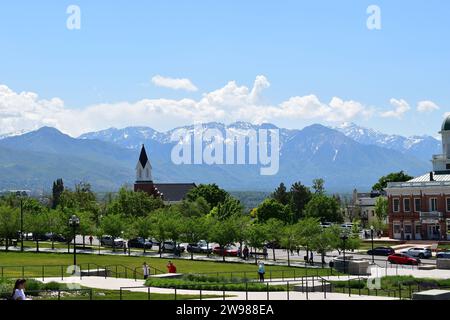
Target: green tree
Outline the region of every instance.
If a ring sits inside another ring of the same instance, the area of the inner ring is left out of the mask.
[[[271,219],[267,220],[264,226],[266,230],[265,232],[267,239],[272,245],[273,260],[276,261],[275,250],[275,246],[276,244],[280,244],[281,242],[283,231],[285,224],[281,221],[277,219]]]
[[[215,184],[201,184],[189,191],[190,192],[186,195],[186,199],[192,202],[196,200],[197,198],[201,197],[205,199],[208,203],[211,208],[216,207],[219,203],[223,203],[229,195],[226,191],[220,188]]]
[[[189,217],[184,219],[182,226],[182,239],[188,243],[197,244],[200,240],[204,240],[208,238],[208,221],[207,223],[208,217],[206,216],[202,216],[198,217]],[[194,256],[193,250],[191,253],[191,260],[193,260]]]
[[[339,242],[339,236],[333,228],[340,228],[336,226],[334,226],[327,228],[323,228],[312,240],[310,247],[314,250],[318,252],[321,256],[322,268],[326,264],[325,257],[327,252],[331,251],[337,247]]]
[[[324,181],[322,178],[318,178],[313,180],[313,189],[315,194],[321,194],[321,195],[325,194]]]
[[[284,183],[281,183],[277,189],[272,193],[271,197],[283,205],[287,205],[289,204],[291,200],[291,196],[289,192],[287,192],[287,189]]]
[[[82,236],[83,249],[84,247],[85,249],[85,238],[93,233],[94,227],[95,226],[94,222],[93,215],[91,212],[85,211],[80,211],[76,214],[80,220],[80,224],[78,228],[78,234]]]
[[[57,179],[57,180],[53,182],[52,195],[52,209],[56,209],[59,204],[60,206],[60,199],[61,195],[64,191],[64,184],[62,179]]]
[[[133,237],[139,237],[144,239],[144,241],[150,237],[152,233],[152,223],[150,215],[146,215],[148,216],[141,216],[134,218],[130,228],[129,229],[129,238]],[[146,253],[146,248],[144,244],[143,252]]]
[[[210,213],[211,209],[207,201],[202,197],[199,197],[193,201],[183,200],[179,206],[179,209],[183,216],[188,217],[199,217],[204,216]]]
[[[46,212],[40,212],[36,213],[28,213],[25,218],[25,227],[27,231],[33,233],[33,238],[36,243],[36,252],[39,252],[39,244],[40,240],[44,234],[48,231],[49,227],[48,222],[48,217]]]
[[[247,230],[247,241],[250,246],[251,247],[255,249],[255,252],[263,247],[265,242],[267,238],[266,230],[263,225],[257,223],[253,223]],[[257,256],[255,253],[255,264],[257,264],[258,260],[257,261]]]
[[[243,211],[243,207],[242,206],[238,200],[230,196],[228,196],[224,201],[220,203],[215,207],[211,210],[211,215],[218,218],[219,220],[223,220],[227,219],[232,216],[234,216],[241,215]]]
[[[295,182],[291,187],[290,192],[291,196],[291,200],[290,205],[293,216],[293,223],[295,223],[304,216],[304,210],[306,206],[311,199],[312,198],[312,194],[309,188],[299,182]]]
[[[16,209],[9,206],[2,205],[0,208],[0,238],[5,239],[5,247],[8,252],[12,239],[17,238],[17,233],[20,228],[20,224],[19,211]]]
[[[250,216],[249,215],[241,214],[234,214],[231,218],[234,223],[234,230],[236,231],[235,242],[236,240],[239,244],[240,249],[241,249],[239,253],[240,257],[242,257],[242,250],[244,242],[247,240],[247,231],[249,228],[251,224],[252,220]]]
[[[259,223],[263,223],[271,219],[277,219],[286,223],[292,222],[292,215],[289,206],[284,206],[280,203],[274,199],[269,199],[264,200],[259,206],[256,210],[256,215]]]
[[[382,176],[376,184],[374,184],[372,188],[373,190],[382,192],[386,188],[388,183],[391,182],[405,182],[410,180],[414,178],[403,171],[399,172],[391,173],[385,176]]]
[[[216,242],[220,248],[222,253],[223,261],[225,261],[225,247],[233,244],[236,239],[236,227],[232,218],[230,218],[222,221],[216,218],[211,227],[210,238],[212,242]]]
[[[122,188],[121,188],[116,196],[108,206],[108,213],[119,214],[130,217],[146,216],[146,215],[155,210],[164,207],[164,204],[161,198],[157,198],[150,196],[144,192],[136,192]]]
[[[309,252],[313,244],[314,239],[321,231],[322,233],[322,228],[318,219],[314,218],[306,218],[299,221],[295,226],[298,231],[298,237],[300,245],[306,248],[306,253],[308,257]]]
[[[158,209],[150,215],[151,227],[151,235],[160,243],[158,252],[160,255],[160,259],[162,256],[162,247],[164,242],[168,239],[168,234],[167,217],[170,213],[168,208],[162,208]]]
[[[288,266],[290,266],[290,252],[299,245],[299,241],[298,228],[297,229],[295,225],[286,225],[283,229],[282,233],[281,234],[281,246],[287,250],[288,258]]]
[[[111,236],[113,241],[113,251],[115,251],[116,250],[115,245],[115,240],[120,237],[121,237],[123,233],[126,229],[126,225],[125,220],[121,215],[117,214],[110,214],[105,216],[101,219],[101,220],[100,224],[101,228],[105,234]]]
[[[322,222],[342,222],[343,220],[342,213],[335,198],[326,196],[327,195],[316,194],[305,207],[305,216],[307,217],[319,219]]]
[[[378,197],[375,204],[375,214],[379,222],[384,222],[386,219],[388,215],[388,199],[384,197]]]
[[[51,236],[52,250],[56,249],[55,248],[55,236],[61,233],[62,226],[61,225],[60,213],[56,210],[49,210],[47,214],[47,224],[48,232],[52,233],[51,234]]]

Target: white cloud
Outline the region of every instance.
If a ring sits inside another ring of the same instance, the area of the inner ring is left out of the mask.
[[[175,100],[171,99],[144,99],[134,102],[122,102],[91,105],[80,109],[68,108],[60,98],[46,100],[40,99],[37,94],[28,92],[17,93],[5,86],[0,86],[0,134],[12,132],[34,130],[42,126],[52,126],[73,136],[77,136],[83,133],[113,127],[140,126],[150,126],[160,130],[166,130],[178,126],[200,122],[218,121],[228,123],[235,121],[248,121],[254,123],[270,122],[275,123],[290,123],[294,125],[304,121],[331,122],[341,122],[370,117],[374,114],[374,109],[365,106],[360,102],[333,97],[329,103],[322,102],[316,95],[298,96],[292,97],[278,104],[266,104],[261,101],[263,91],[271,85],[264,76],[257,76],[252,88],[245,86],[239,85],[234,81],[230,81],[223,87],[214,91],[206,93],[198,100],[190,99]]]
[[[181,79],[165,77],[158,75],[157,75],[152,78],[152,82],[155,86],[173,89],[176,90],[183,90],[193,92],[198,91],[198,89],[191,81],[191,80],[185,78]]]
[[[420,101],[419,103],[418,101],[417,110],[420,112],[430,112],[441,109],[440,108],[440,107],[433,102],[431,101]]]
[[[392,98],[389,103],[394,107],[394,110],[383,112],[381,114],[382,117],[390,117],[397,118],[401,119],[404,113],[405,113],[411,109],[410,106],[405,100],[401,99],[400,100]]]

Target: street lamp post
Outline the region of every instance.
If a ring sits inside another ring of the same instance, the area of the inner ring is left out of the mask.
[[[24,215],[23,208],[23,198],[28,196],[26,192],[17,191],[16,194],[16,196],[18,196],[20,200],[20,235],[21,247],[20,251],[23,252],[24,250],[24,228],[23,230],[24,224],[24,218],[23,213]]]
[[[345,253],[346,245],[346,241],[348,238],[349,237],[345,234],[343,234],[342,236],[341,234],[341,239],[343,242],[343,257],[344,269],[344,273],[346,273],[346,258]]]
[[[80,225],[80,221],[78,217],[75,215],[73,215],[69,220],[69,226],[72,227],[73,231],[74,250],[74,260],[73,265],[75,266],[77,265],[76,256],[76,230],[79,225]]]
[[[370,228],[371,232],[371,237],[372,253],[372,264],[376,263],[374,261],[374,227],[372,224]]]

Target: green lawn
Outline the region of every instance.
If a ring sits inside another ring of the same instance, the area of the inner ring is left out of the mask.
[[[12,278],[22,277],[22,266],[24,266],[23,271],[23,276],[27,278],[34,277],[42,277],[43,272],[46,277],[53,276],[57,277],[61,276],[61,272],[65,274],[66,267],[73,263],[73,254],[14,252],[0,252],[0,276]],[[150,266],[165,272],[168,259],[143,257],[79,254],[77,257],[77,264],[82,266],[83,271],[87,269],[89,264],[91,269],[108,266],[115,277],[116,267],[117,266],[118,277],[134,277],[132,270],[136,269],[138,279],[140,276],[142,263],[146,261]],[[181,259],[172,259],[179,273],[206,273],[228,277],[257,278],[257,266],[246,264],[215,262],[194,261]],[[267,278],[297,277],[310,275],[328,275],[331,271],[327,269],[296,268],[284,266],[266,266]]]

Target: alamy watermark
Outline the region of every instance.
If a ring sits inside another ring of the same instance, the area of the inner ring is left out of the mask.
[[[382,25],[381,22],[381,8],[377,5],[369,5],[366,11],[369,16],[366,21],[366,25],[369,30],[381,30]]]
[[[213,128],[205,128],[201,125],[195,125],[194,130],[180,129],[174,131],[171,136],[171,142],[178,142],[173,148],[171,154],[171,159],[174,164],[179,165],[200,165],[204,164],[209,165],[260,165],[260,175],[276,175],[279,170],[280,148],[280,138],[279,129],[242,129],[228,128],[223,131]]]
[[[81,10],[79,6],[77,5],[69,5],[66,10],[66,13],[69,15],[66,21],[66,26],[68,30],[80,30],[81,28]]]

